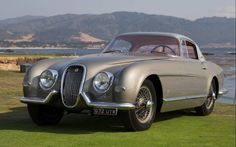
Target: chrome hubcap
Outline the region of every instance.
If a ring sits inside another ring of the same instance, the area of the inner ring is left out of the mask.
[[[136,118],[142,123],[146,123],[150,118],[153,110],[152,109],[153,106],[152,97],[150,90],[148,89],[149,88],[144,86],[140,88],[136,101],[136,105],[135,112]]]

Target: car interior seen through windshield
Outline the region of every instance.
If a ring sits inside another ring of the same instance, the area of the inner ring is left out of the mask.
[[[151,36],[143,35],[123,35],[125,36],[120,36],[118,37],[113,41],[108,46],[105,50],[105,53],[110,52],[127,52],[142,53],[146,54],[153,53],[162,53],[170,55],[179,55],[179,43],[177,39],[175,38],[164,36],[155,36],[149,35]]]

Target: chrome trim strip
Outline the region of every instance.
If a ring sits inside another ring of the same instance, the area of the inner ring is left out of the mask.
[[[58,92],[56,90],[52,90],[54,91],[51,91],[45,99],[44,98],[36,97],[21,97],[20,100],[21,102],[26,103],[30,102],[30,103],[45,104],[49,103],[53,96],[57,94]]]
[[[167,98],[163,98],[164,101],[174,101],[185,100],[192,99],[205,98],[208,96],[206,95],[198,95],[194,96],[189,96],[177,97]]]
[[[175,76],[182,77],[200,77],[198,75],[190,74],[160,74],[160,76],[165,77],[177,77]]]
[[[81,64],[73,64],[71,65],[70,65],[64,70],[61,81],[61,97],[63,105],[68,108],[73,108],[77,106],[79,102],[80,99],[79,96],[81,93],[83,89],[84,84],[86,75],[87,73],[86,66]],[[78,96],[76,102],[73,106],[69,106],[64,103],[63,91],[63,87],[66,71],[67,71],[69,67],[70,67],[73,66],[80,66],[84,69],[83,74],[83,75],[80,87]]]
[[[135,105],[131,103],[120,103],[104,102],[91,102],[90,98],[89,98],[85,92],[81,92],[83,93],[81,94],[87,105],[91,107],[104,108],[116,108],[120,110],[130,110],[135,108]]]
[[[218,95],[221,96],[229,92],[228,91],[227,89],[221,89],[220,91],[219,89]]]

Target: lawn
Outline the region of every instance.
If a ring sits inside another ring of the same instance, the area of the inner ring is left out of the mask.
[[[92,117],[85,115],[70,114],[65,116],[59,125],[55,126],[39,127],[32,123],[27,113],[26,105],[19,102],[19,97],[22,96],[22,84],[23,74],[16,72],[0,71],[0,147],[31,146],[113,146],[182,146],[198,146],[196,147],[206,146],[235,147],[235,106],[218,103],[216,104],[215,111],[210,115],[205,117],[197,116],[192,112],[183,111],[179,111],[161,114],[149,130],[141,132],[127,132],[125,131],[119,118],[103,117]]]

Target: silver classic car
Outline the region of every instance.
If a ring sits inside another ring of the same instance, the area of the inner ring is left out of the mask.
[[[225,92],[223,88],[223,71],[219,66],[211,62],[206,61],[198,46],[194,41],[187,37],[182,35],[170,33],[161,33],[157,32],[149,33],[141,32],[143,33],[132,33],[122,34],[113,39],[101,53],[74,58],[59,58],[43,60],[33,65],[26,74],[23,83],[24,96],[20,99],[22,103],[27,103],[29,115],[37,125],[53,125],[58,123],[63,116],[64,112],[73,113],[78,113],[87,112],[93,115],[97,115],[122,116],[125,126],[128,130],[137,131],[148,129],[159,112],[164,112],[182,109],[194,108],[197,115],[208,115],[213,111],[215,100]]]

